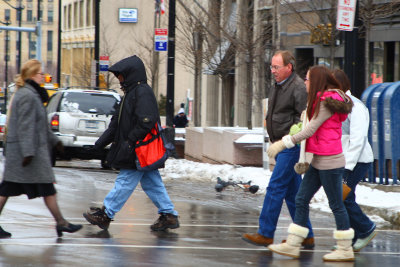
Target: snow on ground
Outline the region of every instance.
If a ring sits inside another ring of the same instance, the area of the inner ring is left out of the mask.
[[[225,164],[212,164],[195,162],[182,159],[168,159],[165,168],[160,170],[161,174],[164,179],[179,179],[205,181],[217,184],[217,176],[226,181],[230,180],[234,182],[246,182],[251,181],[251,184],[258,185],[260,189],[256,194],[265,194],[266,190],[271,174],[271,172],[262,168],[254,167],[244,167]],[[400,213],[400,193],[392,192],[386,192],[363,185],[358,185],[356,191],[357,202],[362,205],[378,208],[384,208],[389,210],[394,213]],[[322,187],[315,195],[311,203],[311,208],[331,213],[326,195]],[[379,225],[386,224],[385,220],[375,215],[370,218]]]

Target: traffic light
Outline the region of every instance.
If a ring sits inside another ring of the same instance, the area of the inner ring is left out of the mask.
[[[52,81],[52,76],[49,74],[45,74],[45,83],[51,83]]]

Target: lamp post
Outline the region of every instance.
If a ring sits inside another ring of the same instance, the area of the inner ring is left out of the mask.
[[[5,31],[5,55],[4,59],[5,63],[5,72],[4,70],[5,79],[4,96],[5,112],[7,109],[7,96],[8,78],[8,52],[9,48],[8,44],[9,38],[9,31]],[[0,23],[5,25],[8,26],[10,25],[9,17],[6,17],[6,22],[4,22],[0,21]]]

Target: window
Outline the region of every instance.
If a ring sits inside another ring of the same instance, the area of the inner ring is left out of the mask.
[[[79,27],[78,20],[79,11],[78,8],[78,3],[76,2],[74,3],[73,18],[74,16],[73,27],[74,29],[78,27]]]
[[[32,59],[36,57],[36,41],[34,39],[34,34],[30,32],[28,33],[29,45],[29,59]]]
[[[79,27],[84,27],[84,12],[83,14],[84,10],[84,2],[81,0],[79,3]]]
[[[48,22],[53,22],[53,14],[54,14],[53,10],[48,10]]]
[[[5,9],[4,16],[5,21],[9,21],[11,18],[10,17],[11,13],[10,9]]]
[[[68,29],[68,25],[67,23],[68,19],[67,6],[64,6],[63,22],[63,28],[64,30]]]
[[[17,21],[20,21],[22,13],[22,10],[20,13],[17,9],[16,11],[16,15]]]
[[[86,2],[86,26],[90,26],[92,25],[91,12],[91,2],[92,1],[88,0]]]
[[[84,113],[90,113],[112,115],[115,111],[118,104],[118,100],[112,95],[93,93],[68,92],[64,94],[59,107],[61,112]]]
[[[47,51],[51,52],[52,50],[53,52],[53,31],[48,31],[47,34]]]
[[[67,29],[71,29],[72,19],[71,8],[72,10],[71,5],[68,5],[68,9],[67,13],[68,13],[67,25],[68,25]]]
[[[33,20],[33,11],[31,10],[27,10],[27,20],[28,22],[32,22]]]

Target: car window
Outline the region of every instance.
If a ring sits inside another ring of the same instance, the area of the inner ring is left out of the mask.
[[[118,104],[118,100],[112,95],[92,93],[69,92],[65,92],[60,104],[60,112],[85,113],[102,114],[109,115],[113,115],[116,108]]]
[[[6,121],[6,115],[0,115],[0,125],[5,125]]]
[[[51,113],[52,112],[56,112],[57,110],[59,101],[62,95],[62,93],[56,93],[52,95],[49,100],[46,109],[47,107],[47,111]]]

